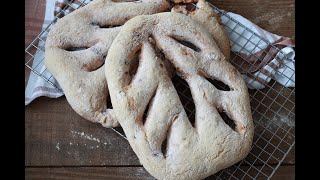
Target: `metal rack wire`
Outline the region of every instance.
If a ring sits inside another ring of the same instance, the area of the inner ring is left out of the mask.
[[[255,127],[254,144],[250,153],[245,159],[238,163],[213,175],[214,179],[269,179],[276,171],[295,144],[295,88],[288,88],[278,83],[272,79],[269,83],[265,84],[265,88],[256,90],[249,90],[250,100]],[[62,91],[53,80],[53,77],[46,73],[46,68],[41,68],[44,58],[44,52],[45,38],[51,27],[59,18],[73,10],[84,6],[90,1],[76,1],[80,3],[73,3],[70,1],[55,17],[53,21],[37,36],[25,50],[25,66],[61,92]],[[284,55],[276,58],[287,58],[285,54],[277,47],[270,43],[265,39],[243,25],[218,8],[212,5],[212,8],[218,12],[220,16],[227,19],[235,23],[235,27],[240,25],[244,29],[242,33],[236,32],[234,28],[224,27],[227,31],[238,34],[239,38],[245,38],[250,43],[254,44],[256,49],[260,47],[251,40],[257,38],[265,43],[275,52]],[[191,96],[189,95],[188,85],[177,77],[173,77],[173,81],[187,112],[190,117],[194,115],[195,111]],[[231,55],[231,62],[236,58],[244,58],[241,54],[232,52]],[[234,66],[248,72],[254,65],[248,69],[244,70],[243,64],[234,63]],[[247,50],[245,46],[241,46],[241,51],[246,51],[255,56],[252,50]],[[239,46],[237,40],[230,42],[232,46]],[[116,132],[125,138],[125,135],[117,129],[112,129]],[[245,33],[252,33],[251,37],[247,38],[242,35]],[[275,56],[269,51],[265,51],[262,49],[266,55]],[[36,56],[40,57],[41,61],[33,62]],[[287,78],[294,82],[291,76]],[[283,64],[284,67],[289,69],[291,68]],[[261,60],[259,56],[256,58]]]

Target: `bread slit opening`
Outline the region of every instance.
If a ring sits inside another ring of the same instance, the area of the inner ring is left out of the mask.
[[[150,100],[146,108],[145,109],[144,113],[143,114],[142,121],[142,125],[146,125],[145,124],[148,114],[150,103],[151,102]]]
[[[99,25],[98,24],[99,28],[103,29],[104,28],[110,28],[119,27],[123,25]]]
[[[86,46],[82,47],[71,47],[65,48],[63,49],[69,52],[80,51],[85,50],[91,47],[87,47]]]
[[[180,39],[180,38],[174,36],[170,36],[170,37],[182,45],[187,47],[195,51],[196,52],[201,52],[201,49],[192,43],[188,41]]]
[[[143,125],[145,124],[150,111],[154,100],[155,96],[157,92],[157,89],[159,88],[156,88],[151,97],[144,111],[142,119],[142,123]]]
[[[236,131],[236,125],[234,121],[235,120],[233,120],[222,110],[218,109],[218,111],[220,116],[224,121],[232,130]]]
[[[226,84],[221,81],[218,80],[205,77],[206,79],[207,80],[218,89],[222,91],[231,91],[231,88]]]
[[[91,22],[90,25],[93,26],[97,26],[102,29],[111,28],[119,27],[123,25],[123,23],[117,24],[106,24],[99,22]]]
[[[190,88],[187,82],[177,75],[173,77],[172,81],[174,86],[178,93],[179,98],[184,108],[190,122],[193,127],[195,127],[195,105],[192,96]]]
[[[133,57],[129,57],[128,59],[130,64],[129,67],[129,71],[125,73],[128,75],[129,75],[129,79],[127,80],[129,80],[128,84],[130,84],[135,76],[139,67],[139,64],[141,56],[141,49],[140,49],[138,50],[134,53]]]
[[[167,139],[167,135],[165,139],[162,143],[161,146],[161,151],[164,157],[166,157],[167,151],[167,141],[168,143]]]
[[[164,66],[170,78],[175,74],[176,70],[174,65],[167,59],[166,60],[166,56],[162,49],[160,49],[157,45],[156,39],[155,39],[152,34],[148,39],[150,43],[153,48],[155,53],[158,58],[160,58],[163,64],[160,64],[160,67],[163,68],[163,66]]]
[[[107,103],[106,103],[107,105],[107,109],[113,109],[113,107],[110,96],[109,94],[107,98]]]

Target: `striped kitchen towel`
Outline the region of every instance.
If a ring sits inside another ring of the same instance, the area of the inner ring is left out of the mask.
[[[253,89],[260,89],[265,88],[272,78],[273,79],[282,85],[288,87],[295,87],[295,52],[294,50],[295,44],[292,39],[274,34],[264,30],[245,18],[237,14],[230,12],[225,12],[221,16],[221,20],[230,38],[231,52],[232,50],[230,61],[243,75],[243,77],[247,84],[248,88]]]
[[[243,77],[247,84],[248,88],[253,89],[260,89],[268,87],[268,82],[273,79],[282,85],[288,87],[295,87],[295,60],[294,41],[286,37],[276,35],[264,30],[245,18],[235,13],[225,11],[221,17],[222,22],[230,38],[232,52],[230,61],[243,75]],[[26,68],[25,77],[25,105],[27,105],[37,97],[44,96],[55,98],[62,96],[63,92],[59,90],[60,86],[54,78],[46,69],[44,65],[44,46],[47,34],[56,16],[60,18],[83,5],[88,3],[92,0],[45,0],[47,1],[30,0],[26,5],[26,17],[25,21],[26,33],[26,47],[31,44],[26,50],[25,57]],[[56,87],[54,87],[46,81],[49,79]],[[37,37],[37,35],[42,31],[44,32]],[[32,74],[30,69],[35,70]]]
[[[38,97],[42,96],[46,96],[51,98],[55,98],[60,97],[64,95],[58,83],[50,73],[46,69],[44,62],[44,50],[45,42],[48,32],[53,24],[52,22],[56,20],[56,17],[62,18],[64,15],[68,14],[82,6],[90,2],[92,0],[46,0],[46,2],[37,0],[30,0],[26,5],[26,20],[25,18],[26,34],[25,39],[26,45],[25,62],[26,66],[25,75],[25,105],[29,104]],[[40,27],[39,24],[35,24],[35,22],[42,22]],[[52,83],[53,84],[48,83],[47,80]],[[31,25],[38,25],[35,27]],[[30,70],[33,69],[33,72]]]

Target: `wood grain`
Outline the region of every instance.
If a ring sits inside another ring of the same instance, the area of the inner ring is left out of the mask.
[[[25,163],[26,166],[60,166],[107,165],[139,165],[139,161],[127,141],[109,129],[105,128],[98,124],[87,121],[74,112],[64,97],[56,99],[42,97],[37,99],[25,108],[25,156],[26,154]]]
[[[109,129],[105,128],[100,125],[86,120],[75,113],[64,97],[56,99],[52,99],[44,97],[40,97],[25,108],[26,121],[25,122],[25,152],[26,156],[25,163],[26,166],[82,166],[86,165],[93,166],[102,166],[106,165],[111,166],[136,165],[140,165],[139,161],[127,141]],[[279,149],[290,148],[287,146],[283,147],[269,146],[266,140],[274,133],[266,130],[262,133],[263,139],[255,135],[255,140],[259,146],[255,147],[251,152],[253,156],[248,156],[248,164],[255,164],[259,165],[263,164],[262,160],[266,161],[272,152],[276,158],[272,158],[268,160],[268,164],[276,164],[285,155],[277,150]],[[291,151],[286,160],[285,164],[293,164],[295,161],[293,151]],[[270,142],[276,145],[281,144],[280,139],[272,138],[276,142]],[[262,127],[257,128],[262,131]],[[258,158],[261,160],[255,160]]]
[[[41,18],[45,16],[46,2],[47,1],[31,0],[26,0],[25,3],[25,48],[34,40],[41,31],[43,22],[44,22],[43,18]]]
[[[108,179],[127,180],[131,179],[134,180],[138,179],[149,180],[155,180],[143,167],[46,167],[44,168],[26,168],[25,171],[26,176],[25,180],[65,180],[69,179],[78,180],[103,180]],[[270,180],[294,180],[294,166],[281,166],[273,176]],[[265,176],[261,175],[256,178],[257,180],[261,179],[265,179]],[[213,176],[206,178],[206,180],[212,180],[216,178]],[[247,176],[243,179],[252,179]]]
[[[30,179],[31,180],[49,179],[52,180],[56,179],[57,180],[73,179],[84,180],[91,180],[122,179],[150,179],[155,180],[143,167],[62,167],[60,168],[26,168],[26,180]]]
[[[46,2],[47,1],[32,0],[26,0],[25,3],[25,48],[34,40],[41,31],[44,20],[41,18],[45,16]],[[28,54],[29,52],[31,54],[35,54],[36,50],[36,48],[32,47],[30,48],[29,48],[27,53],[25,53],[25,63],[28,63],[29,66],[31,66],[33,61],[33,57]],[[28,68],[25,71],[25,87],[27,86],[28,80],[31,72]],[[36,44],[38,43],[38,39],[35,43]]]
[[[207,0],[214,5],[221,9],[231,12],[239,14],[245,17],[259,26],[270,32],[283,36],[286,36],[295,39],[295,0],[284,0],[280,1],[274,0],[266,1],[268,0]]]

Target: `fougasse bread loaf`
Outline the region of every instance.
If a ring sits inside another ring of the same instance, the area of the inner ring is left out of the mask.
[[[165,12],[152,15],[142,15],[131,19],[124,25],[110,47],[109,52],[106,58],[105,73],[115,114],[122,127],[133,150],[146,170],[157,179],[187,180],[202,179],[234,164],[245,158],[251,149],[253,139],[254,129],[249,101],[248,90],[240,73],[228,62],[215,41],[212,35],[202,24],[183,14],[172,12]],[[166,57],[176,69],[177,73],[189,86],[195,106],[195,125],[191,124],[175,88],[164,66],[163,59],[157,55],[158,50]],[[218,80],[229,86],[229,90],[220,90],[211,83],[209,79]],[[229,127],[218,112],[223,112],[235,122],[235,128]],[[186,47],[181,41],[187,42],[195,48]],[[134,60],[138,58],[138,66]]]
[[[129,19],[140,14],[150,14],[169,10],[169,4],[165,1],[158,0],[153,2],[146,0],[137,2],[133,2],[102,0],[95,0],[83,8],[77,10],[58,21],[58,22],[49,33],[46,44],[46,54],[45,63],[48,69],[54,76],[57,80],[62,88],[71,107],[81,116],[91,121],[100,123],[106,127],[117,127],[119,124],[113,112],[112,108],[107,107],[108,90],[105,78],[102,72],[104,68],[104,61],[111,43],[118,33],[122,25]],[[204,28],[209,29],[224,55],[228,58],[230,51],[230,47],[228,38],[225,34],[219,22],[219,16],[215,13],[207,2],[200,0],[197,4],[197,9],[191,13],[187,12],[185,5],[177,5],[172,8],[172,11],[189,15],[192,18],[203,24]],[[163,58],[165,66],[171,78],[175,75],[175,70],[169,61]],[[157,51],[159,57],[162,54]]]
[[[94,0],[85,6],[72,12],[61,19],[56,23],[50,31],[46,40],[45,63],[47,68],[58,82],[62,89],[68,102],[75,111],[84,118],[93,122],[101,123],[104,127],[113,127],[120,126],[114,115],[113,110],[107,107],[108,88],[104,74],[104,64],[110,45],[120,30],[120,26],[133,17],[143,14],[152,14],[169,10],[171,5],[165,0],[145,0],[128,2],[124,0]]]

